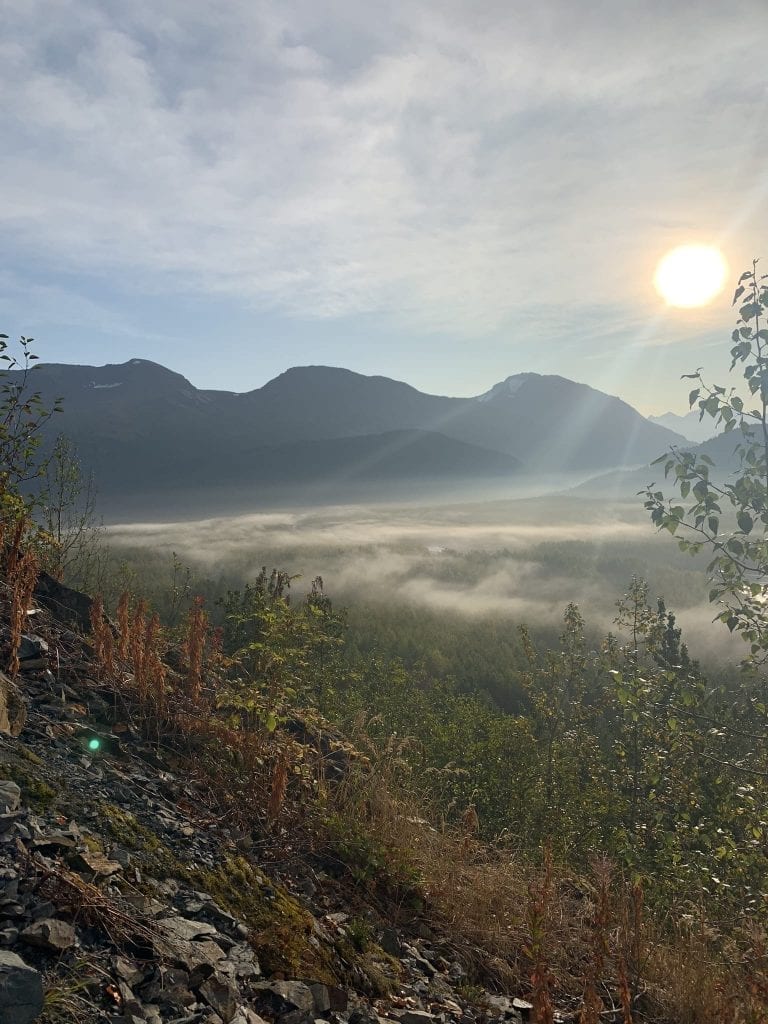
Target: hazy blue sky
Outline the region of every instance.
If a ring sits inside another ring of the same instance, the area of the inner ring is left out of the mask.
[[[164,362],[200,385],[246,391],[294,364],[324,363],[393,376],[438,393],[473,394],[518,371],[557,372],[621,395],[647,412],[684,407],[681,373],[701,364],[722,376],[732,316],[725,294],[704,312],[668,311],[654,293],[651,277],[659,257],[676,244],[701,241],[721,245],[735,277],[754,254],[768,257],[768,73],[768,2],[585,0],[378,0],[218,0],[0,0],[0,126],[3,148],[0,194],[0,331],[34,334],[46,360],[105,363],[137,356]]]

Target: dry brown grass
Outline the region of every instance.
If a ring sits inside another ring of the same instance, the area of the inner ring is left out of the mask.
[[[27,625],[27,614],[31,606],[32,596],[39,572],[39,560],[30,540],[35,528],[28,516],[21,516],[15,520],[8,519],[0,520],[0,579],[2,583],[0,594],[2,601],[6,606],[9,634],[6,668],[11,678],[17,675],[20,666],[18,654],[22,635]]]
[[[199,701],[203,685],[204,653],[209,631],[208,617],[203,607],[202,598],[195,598],[190,609],[187,626],[187,634],[184,644],[187,666],[186,684],[188,697],[195,703]]]
[[[642,885],[623,880],[605,859],[597,859],[586,878],[544,859],[543,866],[520,861],[501,848],[481,844],[462,829],[429,823],[424,803],[405,783],[396,744],[376,753],[369,747],[368,766],[358,766],[328,795],[332,808],[349,830],[361,830],[387,850],[390,869],[416,873],[427,902],[423,916],[439,934],[449,935],[456,951],[480,978],[512,992],[528,991],[541,1021],[550,1021],[553,1004],[567,1007],[584,1024],[612,1020],[626,1024],[766,1024],[768,1020],[768,949],[763,931],[727,941],[703,924],[695,934],[687,927],[670,934],[669,926],[656,924],[645,912]],[[403,922],[412,918],[412,911],[404,907]]]
[[[116,669],[114,657],[114,640],[112,630],[104,612],[103,601],[99,595],[94,600],[90,609],[91,633],[95,657],[100,673],[110,676],[114,675]]]
[[[550,969],[552,938],[550,931],[551,910],[553,901],[553,864],[551,847],[547,846],[544,852],[543,869],[539,878],[531,880],[528,887],[529,896],[526,907],[526,921],[529,941],[523,951],[531,963],[531,998],[533,1006],[532,1015],[534,1024],[554,1024],[554,1007],[552,997],[554,977]]]
[[[120,906],[114,896],[104,891],[95,884],[86,880],[60,863],[53,863],[40,868],[36,889],[41,897],[51,901],[59,909],[71,915],[74,920],[103,931],[117,947],[124,948],[139,945],[150,951],[155,949],[156,933],[151,922],[142,918],[126,906]]]
[[[145,601],[132,602],[130,595],[124,592],[118,603],[116,626],[107,618],[101,597],[97,595],[91,607],[91,636],[99,677],[103,683],[113,691],[116,697],[132,701],[132,716],[148,735],[160,736],[169,716],[168,670],[165,661],[168,645],[158,614],[149,611]]]
[[[613,871],[610,861],[604,857],[598,857],[593,861],[592,870],[595,883],[595,894],[593,902],[593,914],[590,922],[591,940],[591,957],[585,976],[585,987],[579,1017],[579,1024],[599,1024],[601,1014],[605,1008],[603,1000],[599,993],[604,977],[607,961],[610,953],[608,944],[612,918],[611,895]]]
[[[269,798],[267,806],[267,820],[271,824],[277,820],[285,801],[288,785],[290,762],[288,753],[285,749],[278,756],[274,762]]]

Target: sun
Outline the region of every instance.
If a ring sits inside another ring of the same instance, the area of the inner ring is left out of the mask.
[[[720,293],[725,283],[728,269],[722,253],[715,246],[699,245],[683,245],[670,251],[659,263],[654,278],[655,287],[669,305],[682,308],[693,308],[705,305]]]

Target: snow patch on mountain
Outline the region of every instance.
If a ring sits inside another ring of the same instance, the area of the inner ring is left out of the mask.
[[[539,375],[529,372],[525,372],[510,376],[503,381],[497,384],[487,392],[477,397],[477,401],[482,402],[486,402],[499,397],[508,397],[517,393],[526,382]]]

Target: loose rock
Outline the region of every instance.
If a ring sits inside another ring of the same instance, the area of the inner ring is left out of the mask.
[[[15,812],[20,807],[21,791],[18,785],[10,780],[0,780],[0,813],[7,814]]]
[[[0,1021],[16,1024],[29,1024],[41,1014],[43,1007],[43,983],[41,974],[29,966],[17,955],[8,951],[0,951]]]
[[[238,991],[229,980],[219,973],[215,973],[201,985],[198,991],[207,1004],[215,1010],[226,1024],[230,1024],[238,1008]]]
[[[25,928],[21,933],[20,938],[29,945],[41,948],[49,952],[60,953],[72,948],[76,942],[76,936],[73,927],[66,922],[53,918],[44,918]]]

